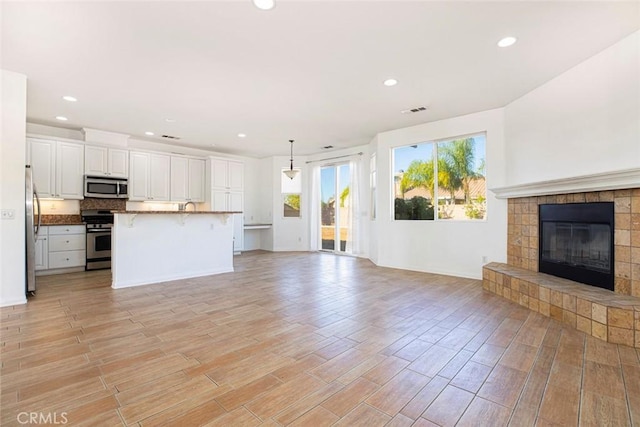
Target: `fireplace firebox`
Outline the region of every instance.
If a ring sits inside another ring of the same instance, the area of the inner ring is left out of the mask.
[[[614,290],[614,204],[609,202],[590,203],[544,204],[539,206],[539,271],[597,287]]]

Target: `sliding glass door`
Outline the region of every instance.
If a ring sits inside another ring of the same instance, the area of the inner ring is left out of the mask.
[[[320,184],[321,190],[320,210],[321,246],[322,250],[346,253],[348,248],[352,246],[347,244],[351,234],[349,231],[351,226],[351,205],[349,196],[351,175],[349,163],[321,167],[321,180]]]

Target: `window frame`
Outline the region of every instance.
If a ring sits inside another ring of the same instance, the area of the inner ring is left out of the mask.
[[[418,222],[423,223],[436,222],[459,223],[477,223],[486,222],[489,214],[488,200],[487,173],[487,131],[480,131],[471,133],[441,138],[426,140],[421,140],[418,142],[391,146],[390,149],[390,200],[389,206],[391,215],[390,216],[391,221],[408,222]],[[438,145],[444,143],[462,139],[477,137],[483,135],[485,145],[484,156],[485,202],[485,211],[483,219],[464,218],[460,219],[448,218],[439,218],[437,206],[439,198],[439,190],[438,179],[434,180],[434,194],[432,202],[436,201],[436,205],[434,205],[434,218],[421,220],[417,219],[396,219],[395,210],[396,188],[395,179],[396,149],[426,144],[433,144],[432,151],[432,160],[434,163],[434,175],[438,177]]]
[[[280,215],[282,219],[287,220],[291,220],[302,219],[303,217],[302,213],[303,209],[302,173],[302,169],[298,167],[294,167],[293,169],[298,171],[298,173],[294,179],[300,179],[300,185],[299,192],[283,192],[283,183],[285,179],[287,180],[291,179],[284,174],[284,171],[289,170],[289,166],[281,168],[280,177],[281,178],[280,185],[280,198],[282,210],[280,211]],[[286,216],[284,212],[285,201],[288,196],[298,196],[300,205],[299,204],[298,215],[296,216]]]

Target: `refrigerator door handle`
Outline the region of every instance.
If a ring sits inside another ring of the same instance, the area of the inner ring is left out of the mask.
[[[42,218],[40,201],[35,184],[34,182],[33,187],[33,191],[36,201],[38,216],[38,222],[35,228],[34,237],[34,241],[37,241],[38,236],[41,226],[41,218]]]

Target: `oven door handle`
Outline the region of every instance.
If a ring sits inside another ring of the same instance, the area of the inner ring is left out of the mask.
[[[100,233],[107,234],[111,234],[111,229],[87,229],[87,234],[93,234]]]

